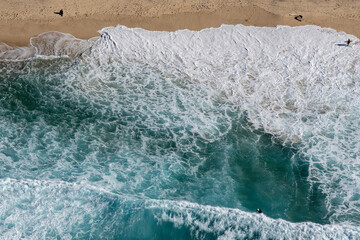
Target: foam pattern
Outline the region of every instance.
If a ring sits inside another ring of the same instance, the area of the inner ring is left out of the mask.
[[[0,45],[0,222],[0,238],[53,239],[92,239],[144,238],[171,239],[283,239],[303,238],[326,239],[359,239],[360,208],[359,115],[359,44],[354,36],[314,26],[266,28],[224,25],[219,28],[199,31],[154,32],[117,26],[100,30],[101,37],[88,40],[77,39],[67,34],[51,32],[32,38],[29,48],[13,48],[4,44]],[[343,44],[349,37],[354,41],[349,47]],[[253,213],[260,206],[265,214]]]
[[[349,206],[359,206],[357,194],[360,186],[360,180],[357,173],[360,169],[358,154],[358,133],[359,121],[356,120],[359,113],[359,50],[358,39],[353,36],[314,26],[265,28],[224,25],[217,29],[207,29],[197,32],[183,30],[170,33],[166,32],[152,32],[140,29],[129,29],[122,26],[102,29],[100,33],[111,36],[111,40],[116,49],[111,56],[117,59],[150,63],[164,71],[179,72],[196,82],[205,84],[214,91],[214,95],[222,96],[230,102],[238,105],[241,112],[245,113],[253,128],[272,134],[279,141],[286,145],[294,146],[301,149],[301,153],[310,162],[308,179],[311,184],[318,185],[327,196],[327,208],[335,222],[351,214],[358,223],[358,209]],[[354,44],[347,46],[343,42],[348,38],[353,39]],[[100,43],[107,42],[109,38],[100,38]]]

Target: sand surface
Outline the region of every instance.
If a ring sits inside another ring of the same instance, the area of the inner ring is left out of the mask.
[[[58,31],[71,34],[79,38],[86,39],[99,35],[97,31],[104,27],[121,24],[130,27],[139,27],[151,30],[160,30],[173,31],[179,29],[199,30],[210,27],[218,27],[222,24],[239,24],[259,26],[265,26],[288,25],[292,26],[303,25],[318,25],[324,27],[328,27],[360,37],[360,0],[226,0],[142,0],[53,0],[0,0],[0,41],[12,46],[28,45],[30,37],[46,31]],[[300,22],[294,19],[295,14],[301,14],[304,20]],[[61,9],[65,12],[63,17],[53,13]]]

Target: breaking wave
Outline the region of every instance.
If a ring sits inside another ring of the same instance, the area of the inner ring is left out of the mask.
[[[31,39],[29,47],[16,48],[0,44],[0,200],[0,235],[4,238],[75,238],[84,239],[95,238],[110,239],[125,238],[188,239],[272,239],[283,238],[350,239],[359,237],[360,209],[360,167],[359,156],[360,76],[358,39],[350,35],[314,26],[267,28],[223,25],[219,28],[198,31],[154,32],[120,26],[102,29],[99,37],[88,40],[79,40],[70,35],[56,32],[43,33]],[[348,37],[354,41],[349,47],[343,43]],[[260,207],[265,214],[253,213]]]

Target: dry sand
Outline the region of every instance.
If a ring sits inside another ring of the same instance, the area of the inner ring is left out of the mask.
[[[30,37],[46,31],[58,31],[71,34],[79,38],[86,39],[98,35],[97,31],[104,27],[121,24],[130,27],[139,27],[151,30],[160,30],[173,31],[179,29],[199,30],[210,27],[217,27],[223,24],[239,24],[259,26],[265,26],[288,25],[292,26],[305,25],[318,25],[324,27],[328,27],[360,37],[360,0],[228,0],[224,1],[218,0],[107,0],[6,0],[0,0],[0,42],[4,42],[10,45],[28,45]],[[300,13],[303,17],[303,22],[296,21],[293,16]],[[64,9],[64,17],[56,15],[52,12]]]

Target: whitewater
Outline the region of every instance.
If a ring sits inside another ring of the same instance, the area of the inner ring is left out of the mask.
[[[360,41],[352,35],[316,26],[287,27],[261,27],[224,25],[199,31],[180,30],[173,32],[160,32],[119,26],[100,29],[101,36],[84,41],[65,33],[47,32],[31,38],[29,47],[11,47],[1,42],[0,50],[0,239],[303,239],[360,239]],[[348,47],[344,42],[349,38],[353,41]],[[257,213],[256,208],[262,208],[263,214]]]

